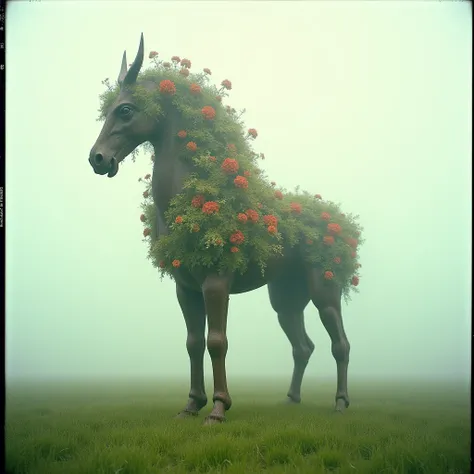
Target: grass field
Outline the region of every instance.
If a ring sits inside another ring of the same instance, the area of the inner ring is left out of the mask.
[[[351,381],[352,404],[343,416],[332,412],[334,383],[306,382],[303,388],[303,403],[298,406],[284,406],[279,403],[284,397],[288,381],[258,381],[258,392],[253,391],[249,382],[233,380],[231,389],[234,405],[228,413],[228,423],[203,428],[202,421],[211,408],[209,404],[197,419],[176,420],[172,417],[183,407],[188,389],[187,382],[113,381],[83,381],[72,382],[12,382],[7,384],[6,407],[6,472],[10,474],[129,474],[205,472],[250,473],[254,472],[291,473],[397,473],[462,474],[470,472],[470,395],[468,385],[450,382],[373,382]]]

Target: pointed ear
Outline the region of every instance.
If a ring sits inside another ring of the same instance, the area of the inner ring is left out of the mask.
[[[123,79],[122,85],[133,85],[136,81],[141,68],[143,63],[144,55],[144,41],[143,34],[142,32],[139,47],[136,57],[133,63]],[[122,70],[125,64],[126,69],[126,60],[124,55],[124,61],[122,64]]]
[[[119,72],[118,81],[119,85],[122,86],[123,81],[127,73],[127,66],[126,51],[124,51],[123,56],[120,73]]]

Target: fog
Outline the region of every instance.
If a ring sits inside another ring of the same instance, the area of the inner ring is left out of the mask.
[[[276,183],[292,189],[296,186],[340,203],[345,211],[359,214],[366,241],[359,253],[362,266],[360,291],[342,311],[351,349],[349,377],[469,377],[471,329],[471,151],[472,15],[468,2],[133,2],[11,2],[7,4],[6,173],[6,377],[150,377],[189,376],[185,325],[175,295],[174,282],[161,278],[148,260],[139,219],[142,187],[137,178],[151,171],[149,156],[142,153],[134,164],[129,157],[114,180],[94,174],[87,157],[103,124],[96,121],[103,78],[117,78],[124,48],[132,62],[143,30],[146,53],[155,49],[163,59],[176,54],[192,60],[192,70],[210,67],[215,84],[228,77],[234,86],[228,101],[235,109],[246,108],[245,123],[259,131],[256,148],[267,155],[262,167]],[[293,364],[290,346],[271,307],[266,288],[230,298],[228,376],[290,376]],[[306,372],[309,377],[335,377],[335,364],[330,351],[330,340],[313,305],[305,310],[307,332],[317,346]],[[206,353],[206,373],[210,374],[210,360]]]

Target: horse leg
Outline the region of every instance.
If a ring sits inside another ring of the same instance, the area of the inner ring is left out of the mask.
[[[331,350],[337,366],[337,386],[335,398],[336,403],[335,408],[337,412],[343,412],[350,404],[347,386],[347,374],[349,361],[350,345],[344,330],[341,306],[341,289],[331,282],[326,282],[323,277],[321,271],[317,269],[311,269],[309,272],[309,281],[311,300],[318,310],[322,322],[328,333],[331,340]]]
[[[187,329],[187,334],[186,347],[189,355],[191,379],[190,386],[189,398],[185,408],[178,415],[179,419],[191,416],[197,416],[199,411],[207,404],[207,397],[205,391],[203,361],[205,346],[205,321],[206,313],[202,293],[188,290],[177,284],[176,287],[177,296],[185,321]]]
[[[301,387],[304,373],[310,357],[314,350],[314,345],[306,332],[304,322],[304,310],[310,299],[304,280],[289,277],[286,277],[273,281],[267,285],[271,304],[273,308],[277,313],[279,322],[289,341],[291,343],[294,363],[293,373],[289,389],[287,395],[289,403],[300,403],[301,399]]]
[[[208,326],[207,347],[212,363],[214,384],[213,403],[213,408],[205,422],[207,424],[213,424],[225,421],[225,412],[230,409],[232,402],[227,386],[225,360],[228,347],[228,342],[226,333],[230,282],[228,278],[215,275],[211,275],[206,278],[202,286],[202,291],[204,299],[207,316]]]

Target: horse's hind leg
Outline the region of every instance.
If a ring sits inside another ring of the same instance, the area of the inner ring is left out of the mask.
[[[310,300],[310,297],[304,280],[300,281],[299,280],[288,276],[274,281],[268,284],[268,290],[272,307],[277,312],[280,325],[291,343],[294,362],[294,367],[290,387],[287,394],[289,402],[298,403],[301,401],[301,387],[304,373],[310,357],[314,349],[314,345],[306,332],[304,324],[304,310]]]
[[[311,300],[318,310],[320,318],[330,337],[332,353],[336,361],[337,369],[336,411],[342,411],[349,406],[349,399],[347,385],[347,374],[349,361],[350,345],[345,333],[342,317],[341,304],[341,291],[336,285],[331,282],[326,282],[323,277],[321,272],[316,269],[311,269],[308,273],[308,280],[310,291]]]

